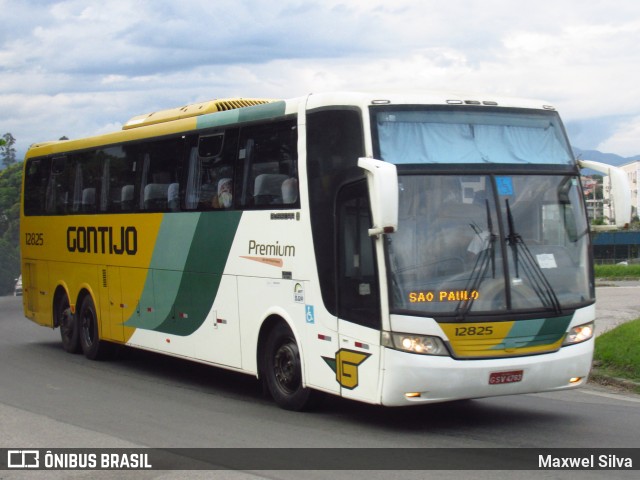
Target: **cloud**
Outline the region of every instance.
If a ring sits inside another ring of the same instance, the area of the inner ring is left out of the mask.
[[[588,118],[566,121],[565,125],[571,144],[580,148],[590,150],[595,150],[608,139],[612,137],[624,124],[628,123],[632,117],[628,115],[616,115],[611,116],[592,118]],[[605,150],[606,154],[617,150]]]
[[[11,131],[20,144],[65,135],[75,138],[104,131],[105,126],[115,126],[140,113],[225,96],[286,98],[324,90],[397,90],[417,92],[432,89],[491,92],[500,95],[542,98],[554,104],[568,122],[640,115],[640,51],[636,48],[640,32],[640,4],[635,0],[619,0],[613,9],[607,2],[484,0],[476,3],[463,0],[349,0],[283,0],[277,3],[254,0],[186,0],[179,2],[164,0],[110,0],[107,4],[93,0],[0,0],[4,24],[0,36],[0,131]]]
[[[609,137],[597,146],[597,150],[604,152],[614,152],[622,156],[629,157],[640,154],[640,115],[617,125],[616,131]]]

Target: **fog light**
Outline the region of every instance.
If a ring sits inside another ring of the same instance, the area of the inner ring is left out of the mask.
[[[407,392],[409,393],[405,393],[405,397],[408,398],[419,398],[421,397],[421,393],[419,392]]]
[[[569,380],[570,385],[571,384],[575,384],[581,382],[582,378],[583,377],[574,377]]]

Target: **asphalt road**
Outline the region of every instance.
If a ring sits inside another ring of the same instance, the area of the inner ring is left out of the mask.
[[[90,362],[81,355],[66,354],[61,348],[58,332],[38,326],[23,318],[20,298],[4,297],[0,301],[0,448],[125,447],[185,448],[214,447],[299,447],[322,448],[362,447],[415,448],[451,447],[496,448],[640,448],[640,397],[592,386],[575,391],[495,398],[411,408],[389,409],[329,398],[318,412],[296,413],[281,410],[263,396],[255,378],[126,348],[113,362]],[[475,472],[447,471],[416,472],[396,471],[313,471],[213,472],[201,471],[179,472],[21,472],[0,470],[0,479],[21,478],[268,478],[272,479],[319,478],[436,478],[440,479],[477,478],[637,478],[637,472],[621,471],[479,471]],[[599,315],[611,317],[603,308],[608,291],[598,291]],[[640,286],[624,294],[632,302],[639,298]]]
[[[596,290],[596,335],[603,333],[627,321],[635,319],[640,317],[640,282],[636,281],[611,281],[605,282],[603,281],[598,283]]]

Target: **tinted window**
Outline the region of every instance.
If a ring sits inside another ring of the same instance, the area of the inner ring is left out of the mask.
[[[191,210],[227,209],[233,207],[235,168],[236,164],[238,129],[227,129],[226,131],[200,136],[197,145],[190,145],[187,163],[187,172],[185,208]]]
[[[368,235],[368,231],[372,226],[372,222],[366,181],[361,181],[343,188],[339,193],[337,202],[338,244],[338,317],[375,328],[379,328],[381,315],[376,263],[375,259],[374,240]]]
[[[298,194],[297,167],[297,130],[294,120],[244,128],[241,132],[238,153],[238,165],[240,172],[237,181],[237,189],[240,193],[238,201],[241,207],[258,208],[290,208],[299,204]]]
[[[358,158],[364,155],[362,124],[359,110],[323,110],[307,114],[307,162],[310,209],[316,259],[324,304],[333,314],[337,314],[336,281],[336,254],[335,250],[336,228],[335,222],[336,200],[339,189],[347,183],[364,178],[364,172],[357,165]]]

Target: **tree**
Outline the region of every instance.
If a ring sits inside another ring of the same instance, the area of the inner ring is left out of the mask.
[[[20,273],[20,259],[19,250],[2,238],[0,238],[0,295],[10,294],[14,289],[16,279]]]
[[[0,295],[7,294],[12,291],[17,277],[20,273],[19,234],[20,196],[22,176],[22,162],[10,166],[0,172]]]
[[[2,144],[0,144],[0,157],[1,155],[3,165],[6,167],[10,166],[16,163],[16,150],[14,147],[16,141],[11,133],[5,133],[2,138],[3,140]]]

